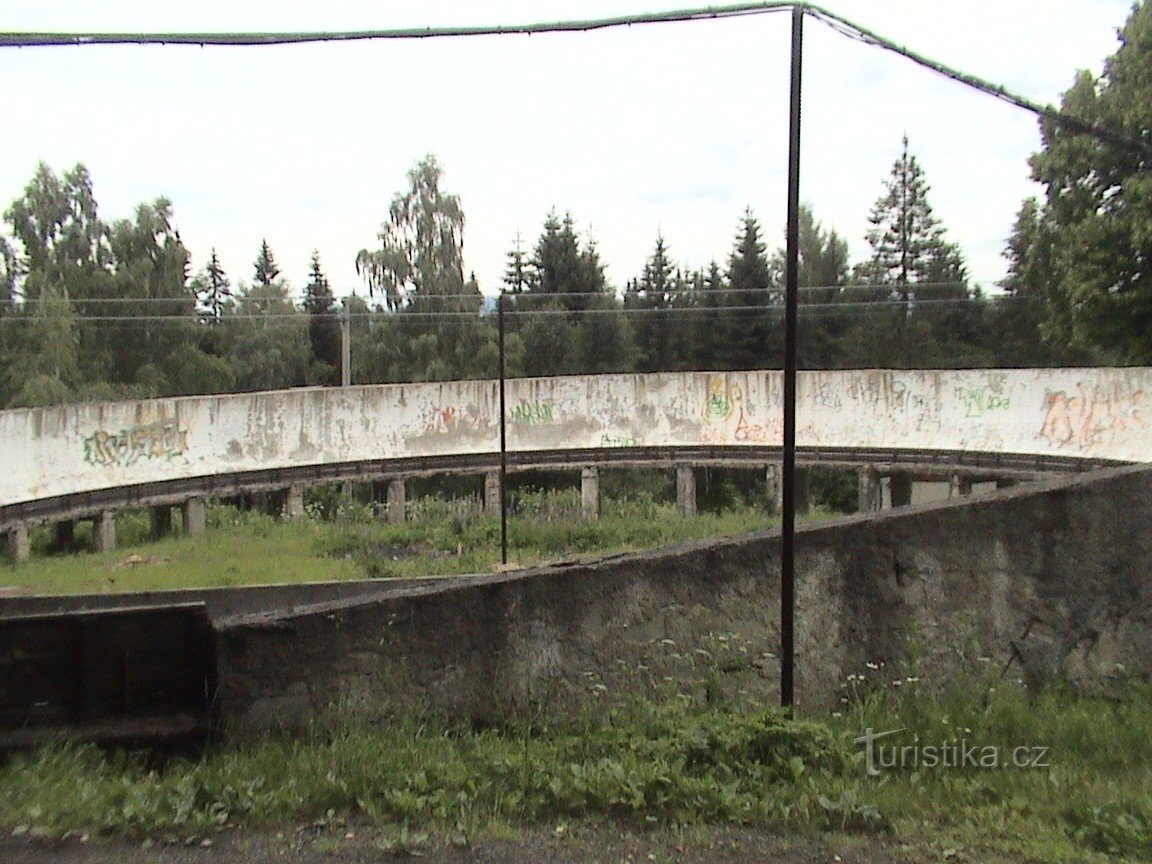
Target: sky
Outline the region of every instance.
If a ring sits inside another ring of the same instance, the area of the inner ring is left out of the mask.
[[[786,201],[790,17],[773,14],[725,20],[640,26],[590,33],[264,47],[107,46],[0,49],[0,79],[8,100],[0,146],[0,205],[17,199],[41,160],[60,173],[80,161],[88,167],[104,220],[130,217],[136,205],[165,195],[198,271],[215,247],[231,279],[249,281],[262,239],[269,241],[283,274],[298,292],[315,248],[337,295],[366,291],[353,266],[357,250],[376,247],[380,224],[416,161],[432,152],[444,169],[442,189],[459,197],[465,214],[464,257],[486,294],[498,292],[509,249],[533,247],[549,212],[570,213],[580,232],[593,238],[616,288],[638,275],[660,232],[674,260],[688,269],[726,262],[745,207],[759,219],[771,250],[782,244]],[[896,55],[849,40],[809,17],[805,20],[801,196],[821,222],[847,239],[853,261],[867,257],[867,219],[906,135],[931,187],[930,201],[952,240],[960,245],[974,281],[990,290],[1005,274],[1004,246],[1022,200],[1041,191],[1029,178],[1028,158],[1040,145],[1034,116],[943,78]],[[1099,73],[1131,8],[1126,0],[824,0],[825,8],[931,58],[1005,86],[1040,103],[1057,103],[1080,68]],[[427,0],[161,3],[154,0],[54,0],[53,4],[0,0],[0,28],[7,32],[82,31],[182,32],[336,30],[539,22],[708,5],[675,0]]]

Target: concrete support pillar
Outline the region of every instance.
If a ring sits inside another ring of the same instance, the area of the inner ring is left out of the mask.
[[[949,497],[965,497],[971,495],[973,483],[971,477],[966,475],[954,474],[950,480]]]
[[[680,513],[688,518],[697,515],[696,483],[693,466],[682,465],[677,467],[677,480],[676,484],[677,494],[677,503]]]
[[[54,523],[53,532],[52,549],[58,551],[66,551],[74,549],[76,544],[75,537],[75,530],[76,524],[75,520],[66,520]]]
[[[353,482],[350,480],[344,480],[341,485],[341,495],[347,499],[352,499],[354,492]]]
[[[910,506],[912,497],[912,478],[908,473],[897,472],[890,475],[889,481],[890,501],[891,507]]]
[[[594,467],[582,468],[581,477],[581,508],[582,518],[588,521],[593,521],[599,519],[599,506],[600,502],[599,489],[599,476],[598,469]]]
[[[392,523],[404,523],[406,516],[406,494],[404,478],[391,478],[389,482],[387,492],[387,507],[388,521]]]
[[[875,512],[882,509],[882,491],[879,472],[873,467],[858,468],[858,512]]]
[[[286,489],[283,494],[280,516],[284,521],[293,521],[303,519],[305,515],[304,498],[304,486],[300,484],[293,484]]]
[[[774,464],[766,466],[765,473],[768,508],[770,514],[775,514],[780,512],[782,505],[783,486],[781,480],[781,467]]]
[[[167,505],[155,506],[150,508],[150,531],[152,539],[160,539],[170,536],[172,532],[172,513],[171,506]]]
[[[794,501],[795,515],[800,516],[807,515],[810,511],[809,477],[810,473],[808,468],[796,466],[794,478]]]
[[[103,511],[93,519],[93,538],[96,552],[110,552],[116,548],[116,524],[114,511]]]
[[[8,554],[15,563],[26,562],[30,557],[31,548],[27,525],[17,524],[7,529],[7,540]]]
[[[185,535],[196,535],[203,534],[206,529],[206,503],[204,498],[199,496],[188,499],[182,506],[183,527]]]
[[[487,471],[484,475],[484,490],[483,494],[484,510],[487,515],[492,516],[499,516],[500,512],[500,471]]]

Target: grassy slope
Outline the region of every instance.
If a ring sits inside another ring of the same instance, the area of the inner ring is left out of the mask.
[[[120,517],[120,549],[103,554],[39,555],[22,565],[0,565],[0,585],[20,586],[34,594],[82,593],[457,574],[490,571],[499,561],[499,521],[491,517],[453,515],[424,506],[421,517],[399,527],[374,520],[365,509],[352,505],[330,522],[309,519],[286,525],[261,514],[241,514],[224,507],[212,511],[210,529],[205,535],[148,542],[143,516]],[[510,560],[525,565],[589,554],[648,548],[690,539],[735,534],[771,525],[768,515],[751,509],[685,519],[672,506],[648,503],[609,505],[602,519],[592,523],[549,516],[545,507],[510,520]],[[48,542],[44,531],[35,544],[42,550]]]

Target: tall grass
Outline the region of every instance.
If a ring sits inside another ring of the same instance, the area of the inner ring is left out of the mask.
[[[524,719],[486,728],[407,714],[379,725],[339,724],[297,739],[275,738],[258,744],[217,746],[197,762],[175,759],[159,767],[136,755],[101,753],[90,747],[55,746],[14,758],[0,770],[0,829],[58,834],[75,831],[127,836],[198,836],[229,826],[261,827],[354,819],[376,824],[454,833],[587,817],[607,817],[667,825],[737,824],[775,829],[864,831],[898,835],[899,841],[937,850],[932,860],[1116,861],[1152,858],[1152,786],[1146,755],[1152,745],[1152,695],[1140,687],[1109,699],[1054,692],[1031,694],[1015,688],[977,693],[954,691],[934,696],[911,689],[870,696],[827,718],[794,719],[776,709],[745,713],[700,709],[681,701],[647,704],[556,722]],[[856,736],[866,729],[904,728],[907,741],[965,737],[988,747],[1045,746],[1047,767],[994,770],[971,768],[888,770],[878,777],[867,774]]]

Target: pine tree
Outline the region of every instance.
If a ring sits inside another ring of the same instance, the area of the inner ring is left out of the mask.
[[[625,309],[635,310],[630,319],[634,333],[637,352],[636,371],[651,372],[671,369],[673,365],[671,335],[673,323],[671,314],[663,311],[673,307],[675,300],[674,267],[669,257],[663,236],[658,233],[652,255],[646,262],[641,276],[626,286],[624,301]]]
[[[213,246],[209,260],[200,274],[193,280],[192,285],[197,298],[198,310],[202,320],[210,324],[217,324],[234,299],[232,287],[219,259],[216,249]]]
[[[876,345],[881,363],[904,366],[981,365],[981,359],[972,353],[984,309],[968,289],[966,269],[959,248],[945,239],[945,230],[934,214],[928,199],[930,188],[905,135],[900,156],[895,160],[883,194],[876,202],[868,219],[872,226],[865,236],[872,249],[872,258],[857,268],[856,277],[867,288],[852,295],[872,304],[865,313],[872,336],[861,331],[862,343],[885,341],[888,346]]]
[[[522,248],[521,234],[517,232],[512,250],[507,253],[507,264],[503,278],[503,282],[510,294],[519,294],[530,288],[530,264]]]
[[[273,253],[266,239],[262,243],[258,257],[254,263],[254,285],[267,288],[273,286],[280,274],[280,270],[275,262]]]
[[[816,219],[810,207],[801,204],[798,216],[799,265],[798,286],[802,290],[799,298],[801,318],[798,331],[798,361],[801,368],[836,368],[839,361],[839,340],[848,327],[851,316],[839,311],[838,305],[845,299],[843,289],[848,277],[848,243],[833,230],[824,228]],[[773,258],[770,268],[778,280],[783,280],[786,250],[781,247]]]
[[[318,249],[313,251],[311,259],[309,278],[304,290],[304,308],[309,314],[309,336],[312,358],[309,377],[313,383],[325,385],[336,385],[340,383],[340,377],[342,345],[341,329],[335,308],[335,299],[327,278],[322,270]]]
[[[745,212],[729,259],[728,274],[729,305],[737,307],[732,316],[731,342],[720,361],[725,368],[736,369],[777,368],[783,363],[783,349],[781,311],[778,294],[774,292],[764,243],[761,239],[760,226],[750,207]]]

